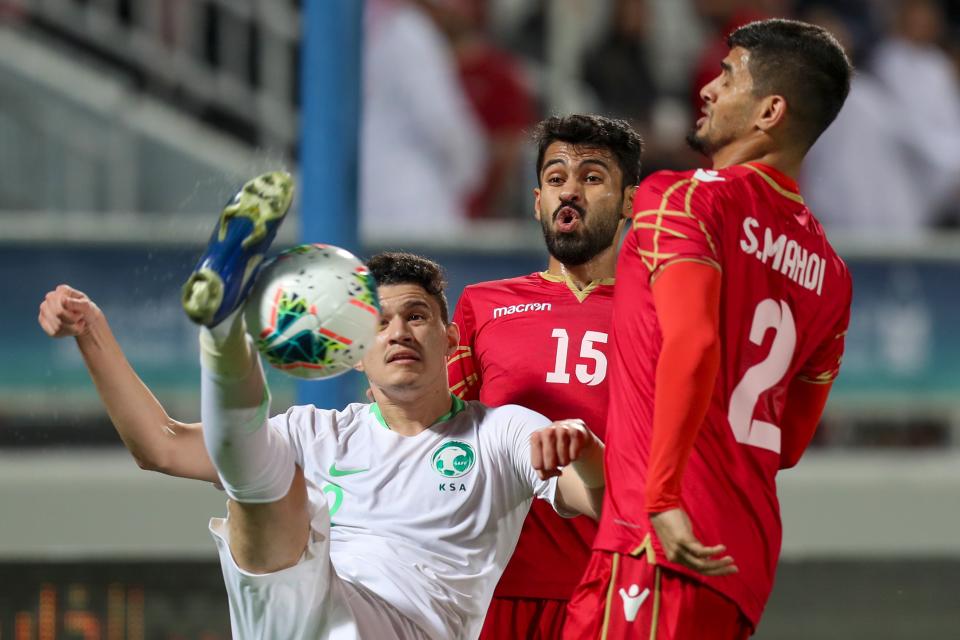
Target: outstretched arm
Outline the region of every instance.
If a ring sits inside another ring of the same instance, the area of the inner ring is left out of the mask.
[[[97,305],[83,293],[66,285],[59,285],[55,290],[48,293],[40,306],[39,323],[48,335],[55,338],[71,336],[75,338],[91,378],[118,434],[141,468],[160,472],[174,476],[217,482],[218,478],[204,445],[200,424],[187,424],[173,420],[132,368],[115,338],[104,315]]]
[[[603,459],[604,445],[585,425],[581,419],[559,420],[531,435],[531,464],[542,479],[558,476],[557,491],[561,505],[597,520],[601,511],[605,485]]]

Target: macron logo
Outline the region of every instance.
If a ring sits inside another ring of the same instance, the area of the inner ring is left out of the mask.
[[[649,588],[644,589],[641,593],[638,585],[632,583],[628,590],[623,588],[619,589],[619,594],[622,600],[625,618],[627,622],[634,622],[640,608],[649,595]]]
[[[697,169],[694,174],[693,179],[703,182],[714,182],[725,181],[724,177],[720,176],[718,172],[714,170]]]
[[[533,311],[551,311],[551,303],[525,303],[527,304],[510,305],[512,306],[494,308],[493,313],[493,317],[494,319],[518,313]]]

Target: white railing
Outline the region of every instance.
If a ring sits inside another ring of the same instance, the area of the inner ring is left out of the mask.
[[[81,3],[74,0],[36,0],[24,4],[25,15],[34,23],[47,25],[70,36],[92,50],[104,53],[144,74],[147,84],[198,109],[218,109],[240,120],[257,133],[256,143],[270,147],[290,148],[297,136],[297,111],[294,100],[297,79],[295,63],[300,39],[300,12],[291,0],[137,0],[130,2],[115,0],[92,0]]]
[[[223,191],[249,175],[277,167],[294,168],[286,153],[253,147],[207,125],[156,98],[143,95],[127,81],[43,43],[24,31],[0,25],[0,176],[0,239],[28,241],[43,235],[62,236],[66,218],[81,222],[77,212],[124,214],[131,218],[121,228],[134,229],[125,239],[136,242],[136,229],[147,215],[178,213],[187,214],[218,209],[229,194]],[[83,229],[73,238],[83,242]]]

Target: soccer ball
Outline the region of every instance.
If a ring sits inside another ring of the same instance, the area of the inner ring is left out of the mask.
[[[322,244],[305,244],[287,250],[265,264],[245,304],[244,313],[247,329],[265,360],[272,366],[292,376],[311,379],[332,377],[351,369],[361,358],[367,346],[373,341],[378,328],[379,308],[375,282],[366,267],[354,256],[344,249]]]

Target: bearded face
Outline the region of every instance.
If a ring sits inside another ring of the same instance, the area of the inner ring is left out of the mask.
[[[551,213],[541,211],[540,221],[545,242],[549,253],[564,265],[579,266],[591,260],[614,243],[618,232],[623,202],[622,196],[617,200],[593,206],[590,210],[574,202],[562,203]]]
[[[589,261],[616,242],[625,202],[621,171],[610,151],[603,148],[579,146],[559,141],[551,144],[545,153],[541,173],[541,186],[536,192],[536,215],[541,224],[546,245],[550,254],[564,265],[579,266]]]

